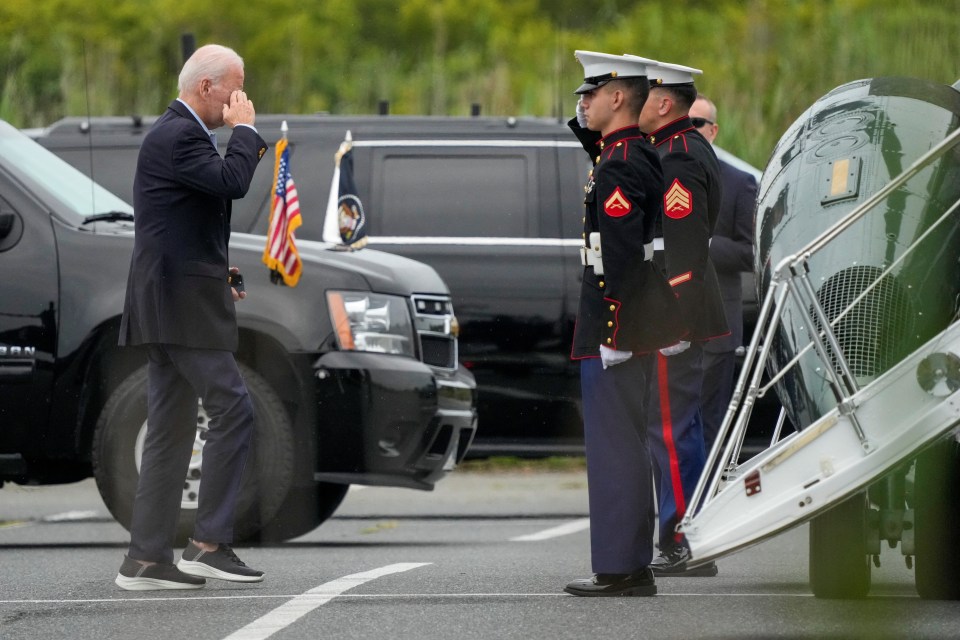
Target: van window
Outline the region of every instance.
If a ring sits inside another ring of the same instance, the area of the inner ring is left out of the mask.
[[[531,193],[536,193],[537,186],[529,184],[531,158],[520,154],[498,153],[471,155],[391,154],[383,158],[377,235],[395,236],[474,237],[523,237],[527,235],[529,201]]]

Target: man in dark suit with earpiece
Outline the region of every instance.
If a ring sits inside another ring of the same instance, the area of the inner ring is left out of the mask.
[[[715,441],[732,395],[735,371],[736,349],[743,344],[743,313],[741,273],[753,270],[753,249],[754,217],[757,183],[753,176],[719,159],[723,187],[720,209],[709,250],[710,257],[715,266],[730,334],[705,343],[703,369],[704,373],[701,397],[701,410],[706,451],[709,452]],[[689,110],[691,122],[712,145],[719,131],[716,106],[705,96],[699,95]]]
[[[235,304],[246,296],[238,282],[234,287],[228,279],[239,272],[228,264],[231,200],[244,197],[267,146],[254,127],[255,111],[243,90],[243,61],[232,49],[209,44],[197,50],[184,65],[179,78],[179,96],[146,134],[141,147],[134,183],[135,241],[120,332],[120,345],[145,345],[148,357],[148,424],[130,530],[131,544],[114,582],[126,590],[191,589],[202,587],[207,577],[240,582],[260,582],[264,573],[246,566],[231,549],[235,508],[254,423],[253,406],[233,353],[239,347]],[[193,538],[175,567],[171,545],[177,524],[182,488],[197,430],[198,397],[211,420],[203,450],[202,479]],[[219,155],[213,130],[226,124],[233,129],[224,157]]]

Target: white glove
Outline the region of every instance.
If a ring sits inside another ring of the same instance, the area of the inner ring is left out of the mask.
[[[576,109],[576,119],[578,123],[581,128],[587,128],[587,119],[583,108],[582,101],[578,98]]]
[[[600,349],[601,358],[604,369],[621,363],[626,361],[632,357],[632,352],[615,350],[607,347],[601,344]]]
[[[690,342],[686,341],[680,341],[673,345],[663,348],[659,350],[663,356],[667,357],[679,354],[687,350],[690,346]]]

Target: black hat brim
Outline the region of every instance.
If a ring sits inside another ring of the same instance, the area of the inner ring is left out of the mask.
[[[574,91],[575,94],[582,94],[587,93],[596,89],[602,85],[584,82],[581,86]]]

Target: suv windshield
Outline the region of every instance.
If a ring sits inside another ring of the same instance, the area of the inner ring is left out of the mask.
[[[38,144],[8,123],[0,121],[0,161],[9,172],[42,188],[44,193],[55,199],[56,203],[46,203],[57,211],[83,219],[93,214],[120,213],[133,214],[132,207]]]

